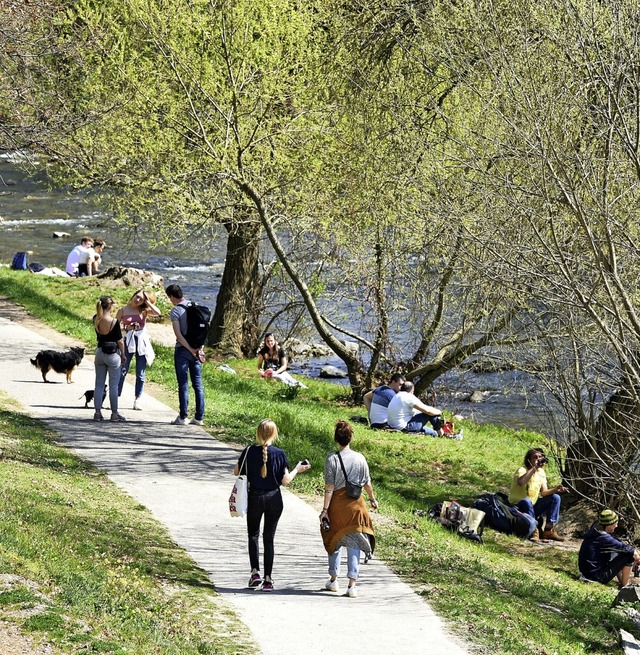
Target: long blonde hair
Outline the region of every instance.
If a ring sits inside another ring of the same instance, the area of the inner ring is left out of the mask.
[[[261,477],[266,479],[267,471],[268,446],[278,438],[278,430],[274,421],[270,419],[263,419],[258,426],[256,436],[258,443],[262,446],[263,462],[261,470]]]

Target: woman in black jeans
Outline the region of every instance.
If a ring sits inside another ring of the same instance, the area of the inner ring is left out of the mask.
[[[274,557],[274,539],[277,525],[283,510],[283,503],[280,486],[289,484],[297,474],[310,470],[310,465],[299,462],[290,473],[286,453],[273,445],[278,435],[277,425],[271,419],[263,419],[258,426],[256,438],[258,443],[243,450],[234,470],[235,475],[246,474],[249,486],[247,521],[248,544],[251,572],[248,586],[254,588],[260,587],[264,591],[273,591],[272,569]],[[263,516],[264,579],[261,578],[259,560],[259,544],[260,524]]]

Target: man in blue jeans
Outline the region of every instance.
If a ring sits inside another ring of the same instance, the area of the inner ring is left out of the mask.
[[[414,394],[414,386],[412,382],[405,381],[398,392],[390,400],[387,410],[387,421],[390,428],[412,433],[424,433],[431,436],[438,437],[444,436],[442,425],[442,413],[440,409],[423,404]]]
[[[180,413],[172,423],[178,425],[186,425],[190,422],[188,416],[189,392],[189,376],[195,395],[195,416],[191,423],[197,425],[203,425],[205,407],[204,390],[202,379],[202,365],[198,358],[198,349],[191,346],[184,336],[187,332],[187,319],[186,308],[190,302],[183,297],[182,289],[176,284],[170,284],[165,291],[170,301],[173,305],[170,315],[176,340],[174,355],[174,362],[179,390],[179,397]]]
[[[514,475],[509,496],[509,502],[514,505],[522,512],[534,518],[539,522],[543,516],[546,517],[545,530],[538,536],[542,539],[563,542],[564,538],[557,533],[555,527],[559,519],[561,502],[560,495],[568,491],[564,486],[558,485],[552,488],[547,487],[547,477],[544,468],[548,460],[543,451],[538,448],[531,448],[525,455],[523,464]],[[535,541],[538,535],[536,530],[530,538]]]

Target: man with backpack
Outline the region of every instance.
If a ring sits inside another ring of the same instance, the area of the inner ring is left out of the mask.
[[[165,291],[173,306],[170,315],[176,340],[174,355],[174,363],[179,391],[180,414],[171,422],[176,425],[186,425],[190,423],[188,416],[189,392],[189,377],[193,388],[195,396],[195,415],[191,423],[195,425],[203,425],[205,406],[204,386],[202,380],[202,363],[199,356],[200,350],[205,341],[208,328],[207,312],[210,318],[209,309],[190,302],[184,298],[181,287],[176,284],[170,284]]]

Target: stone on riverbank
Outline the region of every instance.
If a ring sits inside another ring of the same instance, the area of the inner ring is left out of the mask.
[[[112,280],[120,283],[124,286],[131,286],[136,288],[140,288],[146,286],[163,287],[164,283],[164,278],[150,271],[146,271],[141,269],[115,266],[109,268],[96,276],[101,279]]]
[[[290,356],[307,357],[313,358],[330,356],[334,353],[329,347],[324,344],[315,342],[307,343],[295,338],[290,338],[285,341],[284,346],[287,352]]]
[[[334,366],[325,366],[321,368],[319,375],[320,378],[347,378],[347,373],[338,368]]]

